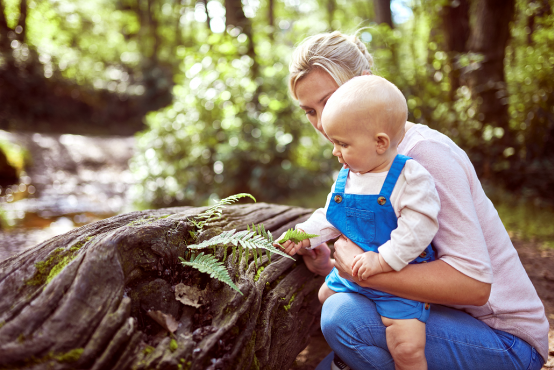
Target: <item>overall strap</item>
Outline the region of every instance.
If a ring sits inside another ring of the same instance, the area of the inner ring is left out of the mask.
[[[395,186],[399,176],[407,160],[412,158],[402,155],[398,154],[395,158],[390,168],[382,188],[380,194],[381,195],[389,199]]]
[[[344,193],[345,189],[346,181],[349,173],[349,169],[343,167],[339,173],[338,177],[336,181],[334,192],[340,193]]]

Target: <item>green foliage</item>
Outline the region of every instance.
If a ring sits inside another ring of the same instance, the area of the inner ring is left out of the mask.
[[[509,123],[506,130],[483,121],[479,113],[480,104],[467,86],[458,86],[459,76],[486,63],[480,54],[448,51],[442,30],[442,9],[454,3],[443,0],[401,1],[414,16],[390,29],[386,24],[377,25],[372,2],[366,0],[336,1],[328,0],[243,2],[252,28],[252,40],[241,28],[215,29],[214,23],[225,24],[223,0],[209,1],[212,29],[207,28],[203,2],[174,2],[151,0],[146,7],[136,0],[74,2],[29,0],[24,33],[16,33],[14,29],[20,19],[20,0],[4,0],[5,12],[12,47],[0,59],[0,69],[12,56],[22,72],[17,79],[33,70],[44,77],[43,86],[59,81],[69,81],[62,95],[87,95],[82,99],[105,108],[106,102],[87,92],[94,90],[114,94],[127,102],[141,95],[146,103],[158,99],[160,91],[172,89],[173,100],[169,106],[151,113],[146,118],[147,129],[138,135],[137,154],[131,162],[131,169],[139,180],[132,196],[145,208],[181,204],[208,205],[215,194],[226,195],[249,192],[261,201],[282,202],[294,195],[312,195],[314,189],[329,188],[333,175],[340,167],[333,158],[331,145],[313,130],[287,91],[287,66],[294,46],[307,36],[328,30],[339,29],[348,33],[363,27],[359,34],[375,60],[375,72],[396,84],[407,98],[410,120],[428,125],[452,137],[468,154],[479,173],[523,195],[554,199],[551,190],[554,179],[554,136],[551,123],[554,119],[554,15],[552,2],[517,0],[504,62],[506,86],[499,90],[498,99],[508,107]],[[495,153],[494,161],[485,165],[484,156],[490,152]],[[273,25],[268,24],[269,4],[273,4]],[[39,112],[51,110],[50,106],[37,108]],[[249,51],[250,43],[254,44],[254,54]],[[130,103],[128,110],[140,108]],[[152,104],[156,108],[166,103]]]
[[[233,230],[225,231],[218,235],[210,239],[197,244],[189,245],[188,249],[203,249],[219,245],[227,245],[240,246],[246,249],[255,251],[257,248],[264,249],[291,259],[286,253],[274,247],[270,239],[266,239],[263,235],[256,234],[256,232],[247,230],[236,232],[234,228]]]
[[[190,221],[196,226],[198,230],[202,230],[205,224],[211,222],[218,220],[222,217],[222,211],[225,206],[236,202],[241,198],[248,197],[252,199],[256,202],[256,200],[251,194],[245,193],[238,194],[232,195],[219,201],[214,205],[209,208],[205,211],[191,219]]]
[[[492,201],[506,229],[512,238],[519,240],[539,242],[548,247],[554,248],[554,225],[552,221],[554,218],[554,208],[550,205],[540,201],[527,199],[515,196],[509,192],[501,188],[488,186],[485,188],[488,196]]]
[[[192,257],[190,261],[186,261],[181,257],[179,257],[183,266],[190,266],[202,272],[207,273],[211,276],[209,277],[215,278],[227,284],[232,288],[237,291],[242,295],[239,288],[234,284],[230,277],[228,272],[224,266],[223,267],[223,262],[218,261],[216,257],[212,255],[206,255],[202,252],[198,255]]]
[[[151,206],[159,206],[183,204],[201,205],[206,203],[212,194],[226,195],[244,192],[252,193],[259,200],[274,202],[293,192],[312,187],[331,184],[331,163],[337,163],[332,159],[331,148],[306,122],[295,102],[288,98],[286,83],[286,60],[292,49],[284,44],[275,45],[260,36],[257,52],[265,57],[254,60],[249,55],[241,55],[240,51],[245,45],[241,37],[228,34],[213,34],[206,39],[201,47],[188,52],[180,67],[183,72],[177,75],[173,105],[147,116],[148,130],[138,136],[139,151],[130,164],[132,170],[142,183],[135,188],[135,197]],[[255,62],[260,76],[252,76],[251,69]]]
[[[319,236],[314,234],[309,234],[299,230],[289,229],[285,234],[282,239],[279,240],[279,243],[282,244],[289,240],[296,244],[306,239],[310,239],[311,238]]]
[[[29,165],[30,157],[28,151],[24,148],[17,144],[4,139],[0,138],[0,149],[5,155],[9,165],[10,165],[16,169],[18,173],[24,170],[25,165]]]

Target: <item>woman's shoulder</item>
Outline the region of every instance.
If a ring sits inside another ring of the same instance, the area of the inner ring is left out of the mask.
[[[407,131],[405,136],[398,148],[399,153],[409,156],[425,165],[428,162],[446,162],[455,161],[467,165],[471,164],[467,155],[453,140],[446,135],[425,125],[420,124],[416,124]]]

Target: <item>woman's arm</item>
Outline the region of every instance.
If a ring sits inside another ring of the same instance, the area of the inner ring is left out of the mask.
[[[461,273],[446,263],[439,260],[428,263],[407,266],[399,272],[392,272],[375,275],[364,281],[360,281],[352,277],[352,262],[355,255],[364,251],[351,241],[341,236],[335,244],[334,265],[339,271],[341,276],[355,282],[361,286],[383,291],[409,299],[426,302],[451,305],[484,305],[488,300],[490,294],[491,284],[481,282]]]

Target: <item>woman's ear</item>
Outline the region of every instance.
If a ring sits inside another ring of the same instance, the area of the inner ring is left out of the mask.
[[[376,149],[378,154],[381,155],[385,153],[389,147],[391,143],[390,137],[385,133],[380,133],[376,134]]]

